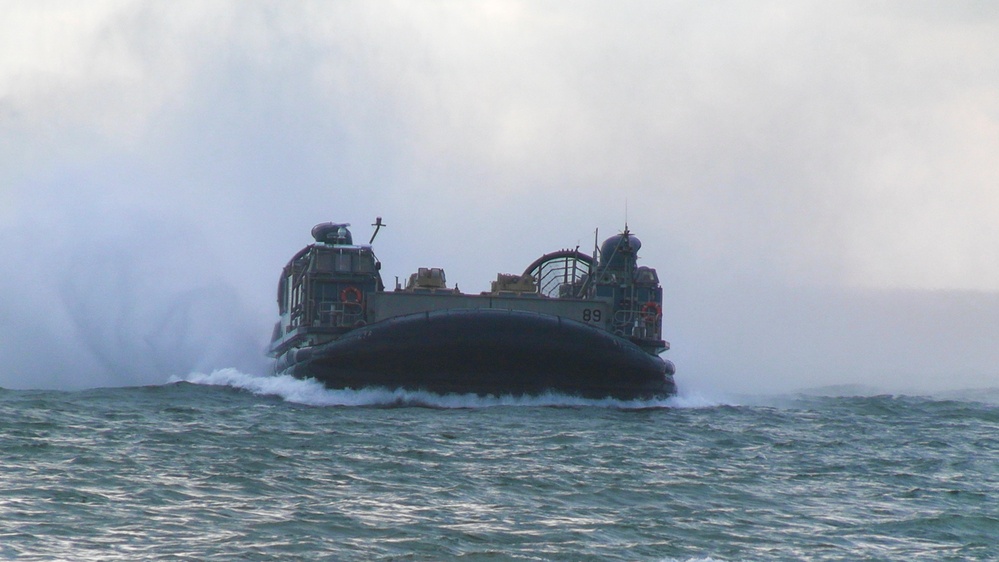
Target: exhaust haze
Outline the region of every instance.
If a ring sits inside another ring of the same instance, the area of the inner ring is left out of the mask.
[[[52,388],[160,384],[174,376],[231,367],[256,375],[268,372],[262,353],[276,318],[275,288],[280,269],[321,221],[351,221],[356,239],[367,241],[376,215],[388,224],[374,244],[387,286],[423,266],[440,266],[464,292],[485,291],[497,272],[518,272],[542,253],[575,245],[590,253],[596,226],[602,239],[629,225],[642,241],[642,263],[657,268],[664,287],[665,329],[680,388],[717,392],[774,392],[835,385],[866,385],[896,393],[999,385],[999,8],[991,2],[830,3],[566,2],[399,3],[390,6],[355,3],[177,2],[13,2],[0,7],[0,388]]]

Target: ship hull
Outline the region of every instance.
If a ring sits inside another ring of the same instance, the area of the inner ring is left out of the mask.
[[[537,395],[551,391],[588,398],[657,399],[676,394],[672,363],[646,352],[628,340],[582,323],[557,316],[530,312],[490,309],[454,309],[413,314],[389,319],[352,330],[336,340],[316,346],[291,350],[278,359],[276,370],[300,378],[313,378],[334,389],[378,387],[428,391],[441,394],[514,395]]]

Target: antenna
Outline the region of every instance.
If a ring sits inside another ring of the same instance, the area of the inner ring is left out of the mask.
[[[369,245],[372,244],[379,231],[381,227],[387,227],[387,225],[383,223],[381,217],[376,217],[376,222],[371,225],[375,227],[375,230],[370,240],[369,241]]]
[[[625,201],[625,233],[629,232],[628,225],[628,200],[626,196]]]

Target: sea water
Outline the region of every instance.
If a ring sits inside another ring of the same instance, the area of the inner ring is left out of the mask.
[[[733,561],[740,560],[999,560],[999,390],[941,396],[788,395],[725,400],[685,396],[657,402],[592,401],[554,395],[527,399],[432,395],[381,390],[329,391],[314,383],[279,377],[256,377],[229,370],[190,376],[158,386],[77,391],[0,391],[0,558],[26,560],[511,560]]]

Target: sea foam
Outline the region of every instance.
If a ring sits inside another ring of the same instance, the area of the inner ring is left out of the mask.
[[[415,406],[448,409],[521,406],[532,407],[599,407],[619,409],[692,408],[708,408],[718,406],[722,403],[697,393],[689,395],[682,394],[661,400],[623,400],[611,398],[590,399],[556,393],[549,393],[533,396],[454,394],[442,395],[428,392],[375,387],[356,390],[350,389],[330,390],[314,379],[298,379],[288,375],[261,376],[244,373],[234,368],[223,368],[207,374],[195,372],[183,377],[172,377],[169,382],[185,382],[204,385],[225,386],[250,392],[257,395],[277,396],[289,402],[312,406]]]

